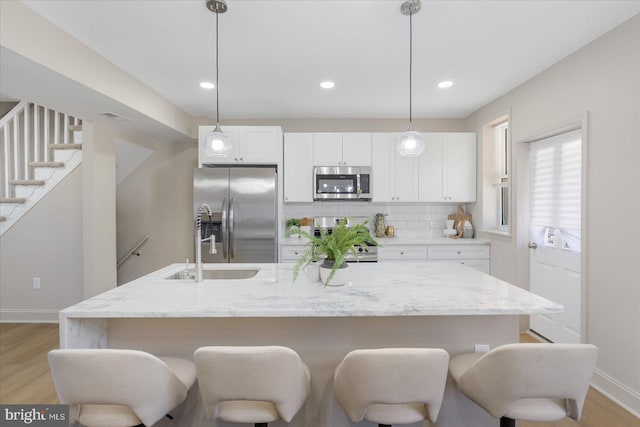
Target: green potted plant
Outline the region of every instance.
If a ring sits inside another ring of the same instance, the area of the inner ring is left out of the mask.
[[[300,220],[296,218],[291,218],[286,221],[286,235],[287,237],[293,234],[298,234],[300,225],[301,225]]]
[[[321,281],[326,285],[340,286],[347,282],[348,265],[345,261],[345,255],[350,251],[357,259],[358,253],[355,246],[362,245],[369,245],[378,246],[377,242],[372,239],[366,222],[347,227],[348,219],[344,217],[332,230],[331,235],[325,230],[321,230],[319,238],[299,229],[298,234],[309,239],[307,246],[294,267],[294,282],[301,270],[313,262],[323,259],[320,269]]]

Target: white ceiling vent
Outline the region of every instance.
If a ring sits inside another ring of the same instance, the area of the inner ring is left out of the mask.
[[[118,115],[118,114],[111,112],[102,112],[104,113],[99,113],[113,120],[123,122],[127,122],[132,120],[129,119]]]

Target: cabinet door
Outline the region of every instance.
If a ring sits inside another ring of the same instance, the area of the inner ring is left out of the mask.
[[[476,137],[475,133],[448,133],[447,138],[445,158],[446,172],[444,176],[444,192],[449,201],[458,202],[472,202],[476,201]]]
[[[234,161],[241,163],[245,163],[278,164],[278,144],[280,132],[272,127],[247,127],[240,129],[238,137],[237,147],[235,151]]]
[[[443,152],[446,137],[444,133],[425,133],[425,150],[419,157],[419,200],[426,202],[442,202],[447,200],[443,194],[443,160],[444,156]]]
[[[313,202],[313,135],[310,133],[285,133],[284,138],[284,202]]]
[[[404,157],[399,155],[395,149],[395,137],[392,145],[393,155],[395,158],[395,202],[411,202],[418,201],[419,193],[419,157]]]
[[[346,133],[342,135],[342,164],[350,166],[371,166],[372,162],[371,155],[371,134],[367,133]]]
[[[395,167],[394,142],[395,134],[377,133],[372,134],[372,170],[371,185],[373,193],[372,198],[372,202],[389,202],[395,199],[395,182],[394,171]]]
[[[313,140],[314,166],[338,166],[342,165],[342,135],[335,133],[313,133]]]

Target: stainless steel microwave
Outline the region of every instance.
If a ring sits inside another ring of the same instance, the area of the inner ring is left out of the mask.
[[[326,166],[322,167],[314,167],[314,200],[354,200],[367,201],[371,199],[371,167],[366,166],[360,167],[338,166]]]

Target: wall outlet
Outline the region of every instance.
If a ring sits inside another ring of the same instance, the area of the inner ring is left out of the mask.
[[[489,351],[490,349],[490,345],[486,344],[475,344],[474,347],[474,352],[479,353],[477,352],[484,353],[485,353]]]
[[[41,279],[38,277],[34,277],[32,281],[33,290],[34,289],[38,290],[41,289]]]

